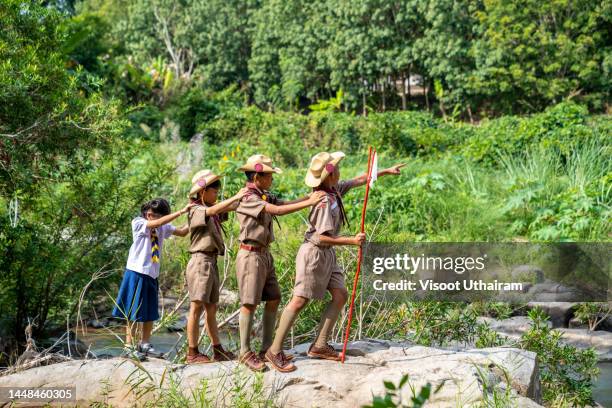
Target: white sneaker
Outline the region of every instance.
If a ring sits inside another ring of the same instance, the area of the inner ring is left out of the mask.
[[[132,346],[125,346],[121,354],[121,357],[130,358],[140,361],[146,361],[147,359],[146,355],[139,350],[135,348]]]
[[[164,354],[165,353],[159,352],[155,349],[151,343],[142,343],[138,345],[138,350],[148,356],[159,358],[163,358]]]

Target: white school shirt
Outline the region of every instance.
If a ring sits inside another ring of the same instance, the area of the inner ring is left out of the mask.
[[[144,217],[137,217],[132,220],[132,228],[133,242],[130,248],[126,268],[133,271],[150,276],[155,279],[159,276],[161,257],[161,251],[164,239],[170,237],[176,228],[171,224],[166,224],[157,228],[158,241],[159,247],[159,262],[155,263],[152,262],[152,254],[151,229],[146,227],[147,221]]]

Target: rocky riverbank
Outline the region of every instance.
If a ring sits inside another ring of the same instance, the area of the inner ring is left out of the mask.
[[[152,359],[140,365],[122,358],[99,360],[78,360],[40,367],[0,378],[0,386],[64,387],[76,386],[77,403],[87,405],[96,402],[109,403],[116,407],[139,405],[168,394],[159,392],[171,388],[191,397],[205,385],[205,394],[214,399],[214,405],[231,405],[232,394],[238,387],[247,388],[260,381],[260,394],[284,406],[297,407],[325,406],[354,407],[372,403],[372,395],[385,395],[383,380],[398,383],[404,374],[409,375],[409,382],[417,391],[429,382],[435,388],[442,383],[439,392],[433,394],[429,401],[431,407],[472,406],[493,398],[493,390],[511,401],[511,406],[538,407],[541,397],[538,369],[535,353],[513,348],[499,348],[452,350],[373,340],[350,343],[346,364],[306,358],[307,344],[303,344],[290,351],[296,355],[297,371],[287,374],[269,370],[260,378],[233,362],[188,366]],[[401,392],[409,401],[410,387],[405,386]]]

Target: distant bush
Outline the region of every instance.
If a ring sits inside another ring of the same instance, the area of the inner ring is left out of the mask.
[[[593,140],[604,146],[612,125],[607,117],[591,117],[585,107],[567,102],[556,105],[541,113],[526,117],[507,116],[473,125],[457,122],[445,122],[426,112],[412,111],[373,113],[366,117],[330,112],[314,112],[307,116],[285,112],[275,113],[265,112],[255,107],[234,107],[219,112],[214,118],[200,117],[197,127],[211,142],[218,143],[236,139],[265,150],[287,165],[299,165],[308,159],[306,151],[336,150],[340,149],[348,153],[353,153],[363,150],[369,145],[377,147],[379,151],[395,157],[438,157],[445,153],[458,155],[472,161],[495,167],[500,165],[499,155],[519,155],[538,146],[558,152],[564,157],[568,156],[576,146]]]
[[[565,102],[551,107],[544,112],[525,117],[508,116],[481,123],[475,130],[474,134],[463,143],[456,145],[456,151],[470,159],[489,165],[499,165],[499,155],[514,155],[521,154],[537,146],[556,151],[567,157],[575,147],[587,142],[595,140],[604,143],[609,134],[603,133],[598,127],[590,126],[589,121],[590,117],[586,108],[577,104]],[[609,124],[609,120],[602,119],[603,122]]]
[[[202,90],[198,88],[191,88],[189,91],[179,97],[173,107],[169,109],[169,113],[172,118],[180,127],[180,135],[183,140],[189,140],[197,131],[198,124],[213,120],[220,112],[221,108],[218,104],[211,100],[209,96]]]
[[[133,108],[127,113],[127,117],[131,125],[127,130],[125,136],[131,138],[140,138],[148,140],[159,141],[159,134],[164,118],[163,112],[156,106],[147,104]]]

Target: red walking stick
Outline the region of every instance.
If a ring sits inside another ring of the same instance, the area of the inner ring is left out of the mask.
[[[358,251],[357,267],[353,286],[349,310],[348,319],[341,358],[341,362],[344,363],[346,354],[346,350],[348,342],[352,319],[352,315],[356,293],[356,290],[359,279],[362,259],[362,245],[360,245]],[[371,170],[373,158],[373,150],[371,146],[369,149],[367,176],[365,196],[361,216],[360,233],[364,232],[365,219],[371,179]]]

